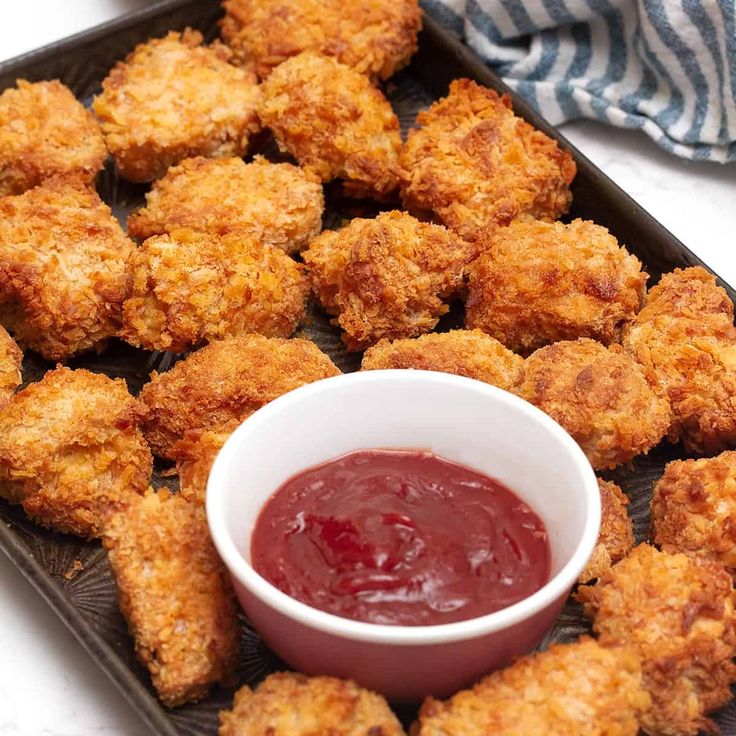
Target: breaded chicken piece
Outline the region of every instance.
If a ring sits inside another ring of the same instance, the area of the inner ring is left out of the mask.
[[[288,253],[298,252],[320,231],[324,206],[322,186],[315,174],[287,163],[272,163],[258,155],[249,165],[237,157],[213,159],[199,157],[188,159],[169,169],[163,177],[155,182],[146,196],[147,206],[128,216],[128,233],[141,239],[183,228],[220,235],[236,232],[243,233],[262,243],[279,247]]]
[[[2,326],[0,326],[0,406],[2,406],[4,400],[12,395],[16,388],[20,385],[22,380],[21,373],[21,367],[23,356],[22,352],[16,343]]]
[[[226,427],[216,430],[190,430],[185,432],[183,438],[175,443],[172,452],[176,461],[176,468],[179,480],[180,492],[183,497],[194,504],[204,505],[208,478],[216,457],[233,430],[237,427],[237,423],[233,423],[230,427]]]
[[[328,57],[307,51],[281,64],[261,86],[262,96],[258,111],[264,126],[271,129],[281,150],[292,154],[302,166],[313,172],[325,183],[337,178],[343,179],[346,193],[353,196],[377,196],[381,198],[390,195],[398,185],[398,159],[401,142],[399,120],[381,91],[372,86],[368,78]]]
[[[624,558],[634,548],[633,524],[628,515],[626,508],[629,503],[629,499],[619,486],[612,482],[606,481],[598,478],[601,502],[601,525],[597,543],[590,559],[578,579],[578,583],[586,583],[599,577],[615,563]]]
[[[123,327],[119,335],[132,344],[149,349],[181,352],[202,342],[248,332],[256,332],[271,337],[289,337],[304,314],[310,289],[302,268],[280,249],[261,244],[242,233],[219,236],[181,229],[147,239],[132,257],[133,283],[130,295],[123,305]]]
[[[413,736],[571,736],[637,736],[638,720],[649,708],[650,698],[641,688],[641,667],[635,652],[629,648],[604,646],[589,637],[581,637],[576,643],[552,645],[547,651],[523,657],[511,666],[493,673],[468,690],[461,691],[444,703],[428,697],[420,710],[418,722],[412,730]]]
[[[451,83],[449,94],[418,115],[416,129],[411,130],[402,151],[400,162],[405,174],[401,185],[404,204],[411,209],[433,211],[446,225],[470,240],[497,225],[506,225],[521,214],[545,220],[554,220],[567,211],[572,198],[568,188],[577,170],[570,152],[559,148],[557,143],[512,113],[510,99],[467,79],[457,79]]]
[[[176,460],[174,445],[190,430],[224,430],[240,423],[252,413],[275,398],[302,385],[340,374],[339,368],[311,341],[298,338],[287,340],[251,334],[237,336],[213,342],[178,362],[167,372],[160,374],[154,372],[150,382],[143,387],[140,397],[147,410],[143,425],[145,435],[156,455]]]
[[[328,677],[311,677],[295,672],[279,672],[268,676],[254,691],[246,685],[236,692],[232,710],[220,712],[220,736],[404,736],[404,730],[382,696],[360,687],[352,681]]]
[[[79,184],[60,180],[50,180],[20,195],[0,198],[0,321],[22,346],[30,348],[51,361],[63,360],[77,353],[93,348],[100,349],[108,338],[116,334],[121,322],[122,308],[131,277],[130,261],[135,245],[127,238],[107,205],[102,202],[96,192]]]
[[[138,425],[142,412],[141,404],[130,395],[124,381],[81,369],[73,370],[60,366],[13,396],[0,412],[0,495],[12,502],[21,504],[28,515],[36,521],[52,529],[85,537],[98,537],[110,513],[127,506],[136,495],[145,491],[150,481],[152,469],[152,456]]]
[[[266,78],[274,68],[291,57],[309,49],[335,58],[342,63],[376,80],[386,80],[398,69],[406,65],[417,49],[417,38],[421,25],[421,11],[417,0],[363,0],[348,2],[341,0],[224,0],[226,14],[221,23],[222,35],[240,63],[247,66],[253,65],[260,78]]]
[[[169,707],[203,698],[214,684],[231,680],[237,661],[239,632],[234,599],[226,571],[212,543],[203,509],[163,490],[155,492],[151,489],[146,495],[137,497],[128,508],[114,515],[105,529],[103,540],[118,590],[121,609],[134,639],[137,658],[148,668],[160,700]]]
[[[0,196],[19,194],[56,175],[71,175],[84,184],[91,184],[102,167],[107,156],[107,151],[101,131],[92,113],[86,110],[67,87],[57,80],[32,83],[18,79],[16,88],[7,88],[0,96]]]
[[[673,409],[674,419],[669,435],[672,441],[682,440],[687,451],[705,454],[714,454],[736,446],[736,333],[733,304],[724,290],[716,285],[715,278],[701,267],[674,270],[649,291],[645,307],[624,332],[624,345],[653,376],[668,395]]]
[[[146,182],[163,175],[169,166],[191,156],[240,156],[247,151],[251,137],[260,130],[256,110],[259,93],[254,74],[229,64],[232,52],[218,41],[209,46],[201,46],[203,38],[199,32],[188,29],[182,33],[170,32],[164,37],[137,46],[123,62],[118,62],[102,84],[102,93],[94,99],[93,108],[100,121],[105,140],[122,176],[134,182]]]
[[[680,552],[716,560],[722,563],[732,575],[736,576],[736,451],[726,451],[713,458],[693,460],[679,460],[668,463],[662,477],[655,485],[651,509],[654,542],[666,552]]]
[[[335,316],[334,322],[344,331],[343,340],[350,350],[364,349],[384,338],[393,339],[416,337],[433,329],[441,316],[450,310],[446,302],[461,292],[466,267],[476,254],[475,248],[441,226],[418,221],[407,213],[391,210],[372,219],[356,218],[339,231],[325,231],[313,241],[303,255],[315,292],[326,311]]]
[[[366,351],[363,357],[361,370],[392,369],[417,369],[450,373],[476,379],[509,391],[518,385],[523,367],[523,359],[506,348],[495,339],[478,330],[453,330],[446,333],[433,333],[414,338],[396,340],[392,342],[384,339]]]
[[[641,305],[647,277],[638,259],[628,253],[606,229],[589,221],[577,219],[568,224],[535,220],[518,220],[502,228],[495,228],[484,243],[481,254],[469,270],[468,296],[466,306],[466,323],[469,327],[480,328],[516,352],[527,354],[540,347],[557,341],[588,337],[607,345],[620,339],[621,328],[635,317]]]
[[[535,351],[525,362],[519,395],[549,415],[564,427],[579,444],[595,469],[613,468],[649,451],[665,436],[671,421],[671,412],[667,399],[656,392],[648,381],[644,370],[616,344],[608,348],[590,339],[581,338],[575,341],[559,342]]]
[[[592,617],[594,630],[606,641],[634,647],[642,659],[643,686],[652,696],[652,709],[640,719],[643,729],[653,736],[694,736],[701,730],[711,731],[712,723],[704,716],[725,704],[731,697],[729,685],[736,680],[736,666],[731,662],[736,652],[736,617],[734,613],[734,591],[731,578],[722,566],[714,561],[661,552],[646,544],[641,544],[627,557],[601,576],[596,585],[579,587],[577,596],[584,603],[586,614]]]

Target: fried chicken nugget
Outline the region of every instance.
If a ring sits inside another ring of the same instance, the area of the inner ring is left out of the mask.
[[[313,241],[303,255],[313,286],[323,307],[337,318],[333,321],[344,331],[343,340],[350,350],[364,349],[384,338],[394,339],[418,336],[433,329],[441,316],[450,310],[446,302],[461,291],[466,267],[476,254],[475,248],[441,226],[418,221],[407,213],[391,210],[372,219],[356,218],[339,231],[325,231]]]
[[[268,402],[302,385],[340,374],[339,368],[311,341],[297,338],[288,340],[251,334],[237,336],[213,342],[177,363],[166,373],[153,373],[150,382],[143,387],[140,397],[147,410],[143,423],[144,434],[156,455],[175,460],[174,445],[189,430],[219,430],[239,423]]]
[[[236,693],[232,710],[220,712],[219,736],[404,736],[404,730],[382,696],[362,688],[353,682],[332,677],[310,677],[296,672],[280,672],[269,675],[254,691],[245,685]]]
[[[669,397],[675,417],[668,436],[674,442],[681,439],[687,451],[705,454],[713,454],[736,446],[736,333],[733,304],[724,290],[716,285],[715,278],[701,267],[674,270],[665,276],[649,292],[645,306],[624,332],[623,344],[652,374]]]
[[[18,79],[16,88],[7,88],[0,96],[0,196],[19,194],[56,175],[72,175],[83,183],[91,184],[102,167],[107,156],[107,151],[101,131],[92,113],[86,110],[67,87],[57,80],[32,83]]]
[[[231,51],[217,41],[209,46],[200,46],[204,37],[198,32],[187,29],[182,33],[170,32],[164,37],[137,46],[123,62],[118,62],[103,82],[101,94],[94,99],[93,108],[99,120],[108,147],[122,177],[135,182],[150,181],[164,174],[168,167],[188,157],[200,155],[213,157],[241,155],[246,152],[251,138],[260,128],[256,112],[258,93],[255,75],[230,64]]]
[[[309,49],[334,57],[342,63],[374,79],[386,80],[397,70],[406,65],[417,49],[417,37],[420,30],[422,13],[417,0],[363,0],[347,3],[342,0],[224,0],[226,14],[221,22],[222,36],[241,64],[248,66],[252,64],[261,79],[266,78],[274,68],[290,57]]]
[[[628,253],[606,229],[589,221],[577,219],[568,224],[529,220],[517,220],[503,228],[496,228],[478,258],[469,269],[468,297],[466,304],[466,323],[469,327],[480,328],[514,351],[525,354],[555,341],[589,337],[607,345],[620,339],[621,328],[635,317],[641,305],[647,277],[638,259]]]
[[[22,381],[21,372],[21,367],[23,356],[22,352],[16,343],[3,327],[0,325],[0,405],[1,407],[4,399],[11,396]]]
[[[103,540],[119,593],[120,605],[134,639],[137,658],[148,668],[160,700],[169,707],[203,698],[214,684],[231,680],[237,661],[239,632],[234,600],[227,573],[212,544],[203,509],[163,490],[150,490],[146,495],[137,497],[128,508],[113,515],[104,532]]]
[[[301,267],[280,249],[261,244],[241,233],[219,236],[181,229],[147,239],[132,258],[133,280],[132,291],[123,306],[123,327],[119,335],[132,344],[154,350],[181,352],[201,342],[248,332],[256,332],[273,337],[289,337],[304,314],[310,289]]]
[[[96,192],[75,182],[51,180],[20,195],[0,198],[0,320],[22,346],[30,348],[52,361],[63,360],[79,352],[102,346],[119,328],[131,272],[129,263],[135,246],[125,235],[108,206],[101,201]]]
[[[575,643],[553,645],[546,651],[521,658],[510,667],[495,672],[478,683],[471,689],[459,692],[445,703],[428,698],[420,710],[418,722],[411,732],[414,736],[586,736],[637,736],[638,720],[649,709],[650,699],[641,688],[641,667],[635,652],[631,648],[604,646],[589,637],[582,637]]]
[[[175,443],[172,452],[176,461],[176,468],[179,479],[180,492],[183,497],[194,504],[204,505],[208,478],[216,457],[237,424],[237,422],[218,430],[190,430],[185,432],[182,439]]]
[[[401,187],[403,202],[409,209],[432,210],[445,224],[470,240],[497,224],[506,225],[521,214],[545,220],[554,220],[567,211],[572,198],[568,187],[576,174],[576,167],[570,152],[559,148],[557,143],[512,113],[510,99],[467,79],[457,79],[451,83],[448,95],[417,116],[418,128],[411,130],[402,151],[400,161],[404,172]]]
[[[169,169],[163,177],[155,182],[146,197],[147,206],[128,216],[128,233],[141,239],[183,228],[220,235],[236,232],[245,234],[264,244],[276,246],[291,254],[300,250],[321,230],[324,197],[321,184],[315,174],[287,163],[272,163],[258,155],[249,165],[237,157],[213,159],[199,157],[188,159]]]
[[[702,729],[710,732],[713,725],[705,715],[725,704],[731,697],[729,685],[736,680],[736,665],[731,661],[736,653],[736,617],[733,612],[735,595],[731,578],[721,565],[713,561],[663,553],[646,544],[641,544],[627,557],[601,576],[596,585],[580,587],[577,593],[602,640],[633,646],[641,656],[644,687],[652,696],[652,709],[641,718],[642,729],[653,736],[694,736]]]
[[[143,407],[129,393],[124,381],[80,369],[74,370],[58,367],[13,396],[0,412],[0,495],[15,503],[21,503],[27,514],[36,521],[57,531],[73,533],[85,537],[98,537],[110,513],[127,506],[136,495],[145,491],[150,481],[152,469],[152,456],[138,425]]]
[[[386,99],[366,77],[328,57],[307,50],[278,66],[261,86],[262,96],[258,111],[263,124],[273,132],[280,149],[289,152],[307,169],[314,172],[324,183],[342,177],[346,193],[355,196],[370,196],[387,197],[398,187],[398,159],[401,143],[399,120]]]
[[[581,338],[575,341],[558,342],[538,350],[525,360],[519,395],[542,410],[562,425],[580,445],[595,469],[613,468],[649,451],[665,436],[671,421],[671,411],[667,399],[654,391],[642,367],[617,345],[608,348],[588,338]]]

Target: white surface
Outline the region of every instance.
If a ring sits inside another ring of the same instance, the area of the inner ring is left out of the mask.
[[[119,736],[142,736],[148,732],[66,629],[5,558],[0,553],[0,644],[0,736],[90,736],[100,734]],[[665,153],[641,133],[610,129],[596,123],[582,122],[565,125],[562,130],[586,155],[728,281],[736,283],[736,166],[684,162]],[[146,0],[0,0],[0,61],[147,4]]]

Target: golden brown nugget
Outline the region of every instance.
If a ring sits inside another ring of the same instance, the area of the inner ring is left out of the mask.
[[[91,184],[102,167],[107,156],[107,151],[101,131],[92,113],[86,110],[67,87],[57,80],[32,83],[19,79],[16,88],[7,88],[0,96],[0,196],[19,194],[56,175],[71,175],[86,184]]]
[[[303,254],[315,291],[323,307],[335,317],[334,322],[344,331],[343,340],[350,350],[364,349],[384,338],[393,339],[416,337],[433,329],[441,316],[449,311],[448,301],[459,293],[464,285],[463,278],[467,265],[476,254],[475,248],[441,226],[418,221],[407,213],[391,211],[370,219],[355,218],[341,230],[324,232],[314,240]]]
[[[269,675],[254,691],[245,685],[236,692],[232,709],[220,712],[219,736],[403,736],[405,732],[382,696],[360,687],[352,681],[328,677],[310,677],[296,672],[281,672]]]
[[[59,180],[49,181],[20,195],[0,198],[0,321],[21,345],[36,351],[49,360],[62,360],[85,350],[102,348],[106,340],[116,334],[119,328],[130,276],[130,260],[135,246],[125,235],[110,209],[94,191],[76,183]]]
[[[713,724],[704,716],[726,703],[731,697],[729,685],[736,680],[736,667],[732,662],[736,649],[736,618],[734,614],[734,590],[730,576],[719,563],[678,554],[670,555],[642,543],[627,557],[601,576],[596,585],[580,587],[577,593],[602,640],[634,647],[641,657],[644,687],[652,697],[652,710],[641,717],[641,724],[646,733],[656,736],[695,736],[701,729],[710,732]]]
[[[401,142],[399,120],[381,91],[372,86],[368,78],[330,58],[309,51],[291,58],[278,67],[261,86],[262,96],[258,111],[263,124],[273,132],[280,149],[293,155],[302,166],[313,172],[324,182],[339,178],[344,179],[346,193],[356,196],[371,196],[386,197],[398,187],[398,159]]]
[[[280,249],[258,243],[245,234],[235,233],[223,237],[187,230],[175,230],[170,234],[148,238],[132,258],[133,281],[130,295],[123,305],[123,327],[119,335],[132,344],[149,349],[181,352],[202,342],[248,332],[255,332],[272,337],[287,337],[292,334],[304,314],[310,289],[302,268]]]
[[[123,62],[118,62],[102,84],[102,93],[94,99],[93,108],[99,120],[108,147],[122,176],[134,182],[146,182],[163,175],[169,166],[191,156],[237,156],[246,153],[251,138],[260,128],[256,112],[258,93],[255,75],[230,64],[231,51],[218,42],[202,47],[202,34],[188,29],[181,33],[171,32],[164,37],[137,46]]]
[[[638,733],[638,719],[649,710],[650,698],[641,688],[641,667],[636,653],[631,648],[604,646],[589,637],[582,637],[575,643],[553,645],[545,652],[523,657],[511,666],[493,673],[468,690],[461,691],[444,703],[428,697],[420,710],[419,719],[412,732],[415,736],[633,736]]]
[[[518,385],[523,367],[523,359],[506,348],[498,341],[478,330],[453,330],[446,333],[431,333],[414,339],[382,340],[365,352],[360,370],[393,369],[414,369],[444,372],[476,379],[509,391]]]
[[[174,445],[190,430],[220,430],[239,423],[252,413],[275,398],[302,385],[340,374],[339,368],[311,341],[297,338],[288,340],[251,334],[237,336],[213,342],[178,362],[166,373],[153,373],[150,382],[143,387],[140,397],[147,409],[143,425],[144,433],[155,454],[176,460]]]
[[[23,356],[22,352],[16,343],[2,326],[0,326],[0,406],[2,406],[4,399],[10,397],[22,381],[21,374],[21,367]]]
[[[736,333],[733,304],[724,290],[716,285],[715,278],[701,267],[674,270],[649,291],[645,306],[624,332],[624,345],[655,378],[669,397],[675,418],[668,435],[672,441],[682,440],[687,451],[703,454],[715,454],[725,449],[736,447]]]
[[[590,339],[581,338],[575,341],[559,342],[538,350],[526,359],[518,395],[534,404],[562,425],[580,445],[595,469],[614,468],[655,447],[666,434],[672,419],[668,399],[655,392],[642,368],[616,344],[608,348]]]
[[[208,478],[216,457],[233,430],[237,427],[237,423],[233,423],[230,427],[217,430],[192,430],[185,432],[183,438],[176,443],[172,451],[176,461],[176,468],[179,480],[180,492],[183,497],[194,504],[204,505]]]
[[[342,63],[375,79],[387,80],[398,69],[406,65],[417,49],[417,36],[421,26],[421,11],[417,0],[363,0],[348,2],[341,0],[224,0],[226,14],[221,23],[222,37],[234,52],[236,59],[245,66],[253,65],[260,78],[266,78],[274,68],[291,57],[309,49],[335,58]]]
[[[169,707],[203,698],[214,684],[227,681],[232,677],[237,659],[239,633],[234,600],[227,574],[212,544],[203,509],[163,490],[150,491],[144,496],[138,496],[128,508],[114,515],[105,529],[103,540],[119,593],[120,606],[134,640],[137,657],[148,669],[160,700]]]
[[[567,211],[572,199],[569,188],[577,170],[570,152],[559,148],[556,142],[513,114],[510,99],[467,79],[459,79],[451,82],[449,94],[418,115],[416,128],[411,130],[401,154],[401,166],[406,173],[401,185],[404,204],[411,209],[432,211],[448,226],[467,238],[474,238],[497,224],[506,225],[521,214],[545,220],[554,220]]]
[[[324,200],[321,183],[315,175],[299,167],[286,163],[272,163],[257,155],[252,163],[246,164],[242,159],[234,157],[214,159],[199,157],[188,159],[169,169],[163,177],[155,182],[146,197],[146,206],[128,217],[128,233],[141,239],[183,228],[220,235],[236,232],[243,233],[264,244],[276,246],[289,253],[300,251],[321,229]]]
[[[73,533],[85,537],[98,537],[110,513],[127,506],[136,495],[145,491],[150,481],[152,469],[152,456],[138,425],[142,412],[141,404],[130,395],[124,381],[81,369],[75,370],[59,367],[13,396],[0,412],[0,495],[15,503],[20,503],[32,519],[57,531]]]
[[[527,354],[540,347],[557,341],[588,337],[607,344],[620,340],[622,327],[633,319],[641,306],[647,277],[638,259],[628,253],[606,229],[589,221],[577,219],[568,224],[535,220],[516,220],[507,227],[495,229],[469,271],[468,296],[466,304],[466,325],[482,329],[516,352]]]

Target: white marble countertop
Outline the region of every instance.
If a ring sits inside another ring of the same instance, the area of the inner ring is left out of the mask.
[[[1,553],[0,576],[2,591],[0,598],[0,736],[144,736],[148,731],[115,688],[38,595]],[[562,131],[589,158],[726,280],[736,285],[736,166],[686,162],[666,154],[639,132],[619,131],[591,122],[577,122],[563,126]],[[12,3],[7,0],[0,4],[0,61],[147,4],[147,0],[26,0]]]

